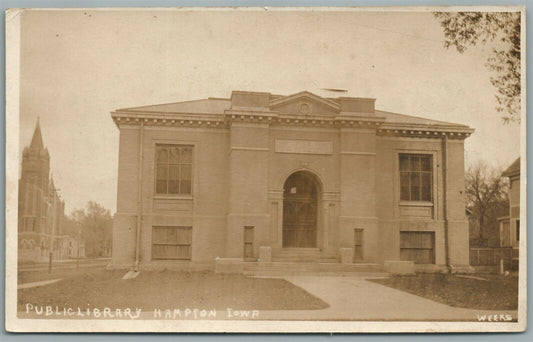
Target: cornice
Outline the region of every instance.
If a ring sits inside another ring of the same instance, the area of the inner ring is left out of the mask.
[[[386,136],[420,138],[439,138],[446,136],[451,139],[467,139],[475,130],[465,126],[439,126],[387,123],[384,117],[355,115],[341,115],[337,116],[325,115],[282,114],[272,111],[248,111],[226,110],[224,114],[198,113],[156,113],[119,110],[111,113],[112,118],[117,127],[132,126],[140,125],[141,121],[146,126],[205,128],[230,128],[233,122],[241,122],[259,124],[266,124],[273,127],[286,126],[344,128],[355,128],[376,129],[377,136]]]
[[[469,137],[475,130],[471,128],[463,126],[450,126],[446,127],[430,126],[421,126],[409,125],[408,127],[400,125],[384,125],[377,130],[377,136],[411,137],[409,138],[422,138],[439,139],[445,136],[450,139],[454,139],[463,140]]]

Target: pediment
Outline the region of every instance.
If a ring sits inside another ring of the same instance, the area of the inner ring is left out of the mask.
[[[305,91],[299,93],[278,98],[270,102],[270,109],[281,113],[305,115],[336,115],[340,112],[340,108],[338,104],[328,99],[323,98],[312,93]]]

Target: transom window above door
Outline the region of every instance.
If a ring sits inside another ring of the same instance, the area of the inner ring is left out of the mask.
[[[192,188],[191,184],[192,174],[192,159],[193,147],[188,145],[156,145],[156,194],[165,194],[190,195]]]
[[[400,201],[424,201],[428,202],[432,201],[432,182],[433,176],[432,155],[420,154],[399,154],[400,162]]]

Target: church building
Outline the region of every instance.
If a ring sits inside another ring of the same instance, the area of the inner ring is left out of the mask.
[[[49,253],[53,250],[53,259],[64,259],[68,257],[68,247],[63,237],[62,224],[65,206],[64,202],[60,197],[50,174],[50,155],[44,145],[39,120],[37,122],[30,145],[24,148],[22,155],[21,174],[19,181],[18,212],[18,261],[23,262],[41,262],[49,260]]]
[[[469,267],[469,229],[465,215],[464,140],[475,131],[468,126],[377,110],[374,99],[349,97],[325,98],[306,91],[286,96],[262,92],[232,91],[230,98],[213,98],[115,110],[111,116],[120,133],[118,176],[117,212],[114,218],[113,265],[117,267],[192,267],[201,266],[240,271],[278,262],[354,265],[373,265],[382,270],[436,270]]]

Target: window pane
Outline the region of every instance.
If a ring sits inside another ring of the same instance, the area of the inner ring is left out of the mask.
[[[157,150],[157,155],[156,162],[159,163],[167,163],[168,161],[168,154],[166,148],[162,147],[158,147]]]
[[[422,171],[431,171],[431,166],[430,157],[421,157],[421,167]]]
[[[400,171],[409,171],[409,156],[405,155],[400,155]]]
[[[168,176],[167,173],[167,165],[165,164],[158,164],[157,167],[157,174],[156,179],[159,180],[166,180]]]
[[[181,154],[181,163],[191,163],[192,161],[192,148],[190,147],[182,147]]]
[[[177,258],[182,259],[190,259],[191,257],[191,246],[177,246]]]
[[[152,248],[152,257],[155,259],[164,259],[165,255],[164,256],[165,249],[164,251],[164,246],[160,245],[153,245]]]
[[[165,180],[158,180],[156,183],[156,193],[167,193],[167,181]]]
[[[178,165],[169,165],[169,179],[172,180],[178,180],[179,178],[179,170]]]
[[[175,227],[169,227],[167,230],[167,243],[172,244],[177,244],[178,242],[178,235],[177,228]]]
[[[177,180],[170,180],[168,183],[168,193],[171,194],[179,194],[179,181]]]
[[[182,244],[191,244],[192,238],[192,231],[190,228],[186,227],[180,227],[178,228],[177,229],[177,243]]]
[[[183,180],[191,180],[191,166],[189,165],[181,165],[180,168],[180,179]]]
[[[410,194],[410,200],[414,201],[418,201],[421,200],[420,195],[420,177],[419,173],[415,172],[412,172],[410,176],[410,183],[411,189]]]
[[[180,189],[179,193],[182,194],[191,194],[191,184],[190,180],[185,180],[180,181]]]
[[[424,173],[421,175],[422,185],[422,196],[421,200],[426,201],[431,201],[431,174],[429,173]]]
[[[170,156],[169,163],[174,164],[175,164],[179,163],[180,157],[180,148],[176,147],[172,147],[168,149],[170,150]]]
[[[417,156],[412,156],[411,159],[411,171],[419,171],[421,170],[421,166],[420,161],[421,158]]]
[[[152,239],[152,243],[157,244],[166,243],[167,239],[167,229],[163,227],[154,227],[153,232]]]
[[[401,200],[408,200],[410,199],[409,188],[409,173],[407,172],[402,172],[400,176],[401,192]]]
[[[181,165],[180,168],[181,172],[180,173],[180,193],[183,194],[190,194],[191,192],[191,166],[189,165]]]
[[[165,258],[168,259],[174,259],[178,257],[178,246],[172,245],[166,245],[165,248]]]

